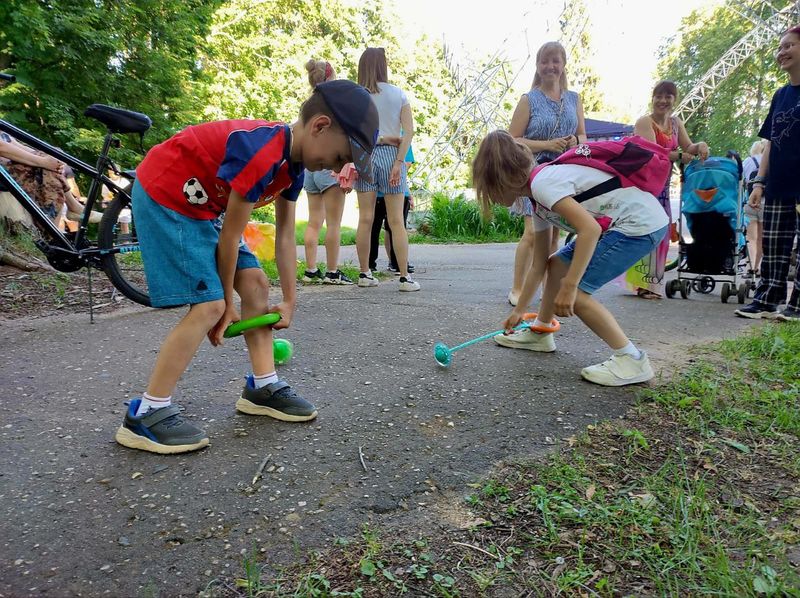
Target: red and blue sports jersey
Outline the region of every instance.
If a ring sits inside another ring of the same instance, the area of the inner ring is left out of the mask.
[[[191,218],[207,220],[217,218],[226,208],[231,190],[235,191],[250,202],[272,201],[280,194],[289,201],[296,201],[303,184],[303,166],[290,160],[291,130],[287,124],[260,120],[226,120],[191,126],[151,149],[136,171],[137,179],[153,201]]]

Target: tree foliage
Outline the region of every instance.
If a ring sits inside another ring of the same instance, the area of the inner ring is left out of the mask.
[[[344,0],[5,0],[0,6],[0,69],[16,74],[18,83],[0,86],[0,116],[61,147],[87,158],[99,149],[103,127],[82,115],[89,103],[108,103],[148,114],[155,123],[145,140],[145,147],[158,143],[184,126],[207,120],[250,117],[293,122],[310,91],[304,66],[309,58],[329,60],[341,77],[356,80],[358,56],[369,45],[386,47],[391,80],[410,94],[416,122],[415,150],[424,149],[445,121],[447,107],[452,95],[441,44],[419,35],[412,38],[397,28],[400,20],[385,3],[375,0],[353,3]],[[138,140],[129,140],[130,151],[138,150]],[[134,165],[137,157],[130,153],[126,165]]]
[[[196,47],[202,43],[212,14],[219,2],[203,0],[6,0],[0,4],[0,68],[16,74],[18,83],[0,88],[0,114],[33,133],[65,149],[86,157],[97,151],[103,133],[101,126],[82,115],[90,103],[106,103],[147,113],[154,121],[152,137],[162,139],[200,113],[204,99],[205,76],[196,63]]]
[[[600,112],[606,109],[604,96],[599,86],[599,76],[589,61],[592,45],[591,36],[588,30],[589,20],[586,0],[574,0],[566,5],[559,22],[562,41],[567,52],[567,71],[570,87],[575,89],[580,95],[586,113]]]
[[[686,123],[687,131],[693,140],[706,140],[715,154],[722,155],[729,149],[737,150],[745,157],[767,113],[772,94],[787,81],[777,65],[775,55],[778,39],[777,33],[775,43],[756,51],[724,80],[705,103]],[[726,51],[756,25],[723,5],[712,9],[696,10],[683,20],[677,35],[662,48],[658,71],[662,78],[675,81],[682,95],[688,93]],[[768,3],[761,3],[761,19],[767,19],[772,13]],[[776,8],[783,8],[787,1],[772,2]]]

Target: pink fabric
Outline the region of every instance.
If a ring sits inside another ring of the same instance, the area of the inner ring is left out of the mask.
[[[536,167],[531,174],[530,181],[545,167],[552,164],[573,164],[587,166],[617,176],[624,187],[636,187],[657,196],[661,193],[672,167],[668,154],[668,150],[659,145],[638,136],[633,136],[617,141],[612,140],[591,142],[578,145],[568,150],[552,161]]]
[[[345,188],[352,189],[356,180],[358,179],[358,174],[353,164],[354,163],[347,163],[341,170],[340,172],[335,174],[337,181],[340,187]]]

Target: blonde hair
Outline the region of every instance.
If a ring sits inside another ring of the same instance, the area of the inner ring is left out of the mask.
[[[750,156],[754,156],[762,154],[764,151],[766,143],[764,140],[756,140],[752,145],[750,149]]]
[[[526,186],[533,166],[533,156],[528,148],[515,140],[506,130],[495,130],[487,135],[481,143],[472,164],[472,178],[477,200],[484,218],[489,221],[492,216],[492,204],[497,202],[492,198],[498,198],[510,190]]]
[[[358,84],[363,86],[371,93],[375,94],[380,92],[378,85],[379,82],[388,82],[388,70],[384,48],[374,47],[370,47],[363,52],[359,60],[358,69]]]
[[[308,75],[308,80],[311,87],[313,88],[317,85],[330,79],[333,77],[333,69],[329,62],[321,60],[310,59],[305,65]]]
[[[538,71],[539,62],[546,56],[553,53],[558,53],[562,59],[564,66],[561,75],[559,79],[560,91],[564,91],[568,90],[568,82],[566,74],[566,68],[567,58],[565,49],[561,43],[553,41],[542,45],[537,52],[536,59],[537,70],[534,76],[532,87],[534,89],[541,87],[541,77]]]

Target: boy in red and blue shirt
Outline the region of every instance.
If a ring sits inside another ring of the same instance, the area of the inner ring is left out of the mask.
[[[349,81],[339,80],[319,84],[301,109],[300,120],[293,124],[255,120],[229,120],[191,126],[150,150],[138,170],[132,193],[133,213],[152,305],[159,308],[190,304],[189,311],[164,339],[144,396],[131,401],[115,440],[124,446],[164,454],[199,450],[210,442],[204,431],[180,416],[180,409],[171,402],[171,394],[206,335],[214,346],[221,344],[224,330],[232,322],[276,311],[282,316],[275,329],[289,328],[296,305],[295,201],[303,185],[303,168],[337,170],[352,160],[361,177],[371,178],[371,155],[377,135],[379,117],[366,89]],[[244,333],[253,370],[235,407],[241,412],[289,421],[309,421],[317,416],[316,408],[276,375],[272,347],[272,328],[262,327]],[[240,239],[253,209],[274,202],[276,217],[276,257],[283,297],[277,305],[268,304],[269,283],[256,258]],[[241,317],[233,302],[234,289],[241,299]]]

